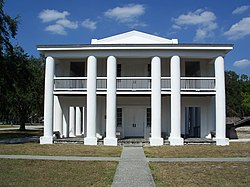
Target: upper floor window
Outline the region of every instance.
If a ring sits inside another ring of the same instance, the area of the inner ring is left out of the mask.
[[[196,61],[186,61],[185,64],[185,76],[188,77],[197,77],[201,75],[200,70],[200,62],[198,61],[194,62]]]
[[[147,73],[148,71],[148,77],[151,77],[151,64],[148,64]]]
[[[117,64],[117,77],[121,77],[121,64]]]
[[[85,63],[83,62],[71,62],[70,65],[70,76],[75,77],[84,77],[85,75]]]

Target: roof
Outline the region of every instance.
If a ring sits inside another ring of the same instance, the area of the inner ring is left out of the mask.
[[[178,40],[176,39],[169,39],[161,37],[156,36],[149,34],[133,30],[133,31],[128,32],[120,34],[105,38],[101,39],[92,39],[91,44],[178,44]]]
[[[105,38],[101,39],[92,39],[91,44],[79,44],[47,45],[38,45],[37,48],[40,51],[73,51],[78,50],[76,51],[83,50],[128,50],[132,49],[135,50],[149,50],[147,49],[154,50],[218,50],[228,52],[233,49],[233,44],[179,44],[177,39],[169,39],[156,36],[137,31],[131,31],[124,33]]]

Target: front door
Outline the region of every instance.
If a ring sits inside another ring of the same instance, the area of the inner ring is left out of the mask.
[[[127,107],[129,108],[125,108],[124,113],[124,119],[125,129],[124,127],[125,133],[125,137],[144,137],[144,133],[145,117],[145,110],[144,108],[134,107]]]

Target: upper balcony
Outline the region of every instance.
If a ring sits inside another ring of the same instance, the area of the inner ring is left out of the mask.
[[[146,93],[144,94],[150,93],[152,88],[151,85],[151,77],[116,77],[116,83],[117,93]],[[181,93],[188,93],[192,94],[193,92],[200,93],[215,92],[215,87],[216,81],[215,77],[181,77],[180,81],[181,89]],[[87,77],[54,77],[54,92],[69,92],[73,94],[76,92],[81,92],[83,93],[87,91]],[[105,93],[107,89],[107,77],[97,77],[96,87],[97,92],[101,92]],[[161,77],[161,91],[166,93],[171,91],[171,77]]]

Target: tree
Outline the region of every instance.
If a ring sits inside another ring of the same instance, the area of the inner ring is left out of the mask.
[[[11,88],[7,92],[8,114],[13,117],[17,118],[20,125],[20,130],[25,130],[25,123],[28,122],[29,117],[36,114],[41,115],[42,108],[43,102],[43,73],[44,69],[42,64],[41,59],[37,59],[33,57],[29,57],[20,46],[13,47],[13,53],[7,53],[6,58],[8,64],[12,64],[13,69],[9,69],[8,73],[12,75],[12,79],[9,83],[11,84]]]
[[[4,1],[0,0],[0,119],[3,118],[1,119],[8,117],[9,112],[8,109],[7,99],[9,99],[5,96],[7,95],[7,91],[11,89],[10,81],[12,77],[11,76],[8,71],[11,69],[13,69],[12,64],[7,63],[5,58],[4,57],[6,53],[6,52],[11,53],[13,53],[13,47],[10,41],[10,38],[14,38],[16,36],[17,32],[18,21],[19,17],[12,18],[5,13],[3,9]]]
[[[239,76],[233,71],[225,71],[225,75],[226,93],[226,100],[227,112],[227,116],[234,116],[236,115],[240,117],[242,116],[242,108],[241,104],[242,98],[241,93],[241,89],[239,81],[238,82]]]

